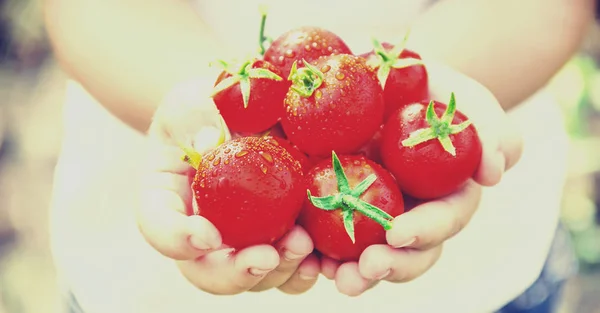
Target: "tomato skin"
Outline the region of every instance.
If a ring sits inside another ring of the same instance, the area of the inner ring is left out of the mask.
[[[385,111],[384,115],[386,119],[395,111],[402,106],[427,100],[429,97],[429,89],[428,74],[424,65],[414,65],[413,66],[402,68],[392,68],[387,79],[384,87]],[[417,53],[408,49],[404,49],[400,54],[400,58],[408,58],[421,59],[421,56]],[[373,50],[372,52],[360,55],[368,61],[373,58],[377,58]],[[393,45],[385,42],[381,45],[388,51],[393,49]],[[379,69],[376,66],[374,70]]]
[[[250,68],[259,68],[266,69],[280,76],[282,80],[276,80],[265,78],[250,78],[250,95],[247,107],[245,109],[239,83],[216,94],[213,99],[229,129],[234,132],[239,132],[254,133],[264,131],[276,124],[284,112],[283,105],[283,100],[290,84],[277,68],[268,62],[261,60],[254,60]],[[215,86],[225,79],[232,76],[229,72],[223,71],[216,80]]]
[[[199,214],[214,224],[221,234],[225,245],[238,249],[260,244],[271,244],[277,241],[293,226],[302,206],[306,193],[304,177],[299,162],[272,137],[245,137],[228,141],[224,143],[205,155],[195,177],[192,187]]]
[[[381,150],[384,165],[395,177],[401,190],[406,194],[418,199],[432,199],[445,196],[461,188],[466,181],[473,176],[481,161],[482,147],[477,131],[472,124],[459,133],[448,136],[456,149],[456,157],[445,151],[437,139],[430,140],[419,144],[413,147],[405,147],[400,143],[416,130],[428,127],[426,120],[426,111],[428,102],[420,102],[403,107],[392,114],[384,126]],[[442,116],[446,108],[446,104],[435,101],[434,110],[438,116]],[[458,124],[467,120],[466,116],[457,110],[454,117],[452,124]]]
[[[287,139],[287,137],[283,131],[283,130],[280,123],[277,123],[266,131],[258,132],[231,132],[231,136],[234,140],[235,139],[243,137],[256,137],[269,136]]]
[[[375,74],[365,63],[364,59],[355,56],[343,54],[322,57],[312,64],[323,73],[324,79],[322,84],[307,98],[292,89],[288,91],[284,104],[286,111],[281,121],[284,130],[290,140],[309,156],[330,156],[332,149],[341,154],[354,153],[363,145],[371,139],[383,121],[384,104],[383,99],[383,92]]]
[[[352,54],[351,50],[341,38],[332,32],[318,27],[306,26],[290,30],[274,40],[264,54],[264,59],[278,67],[286,79],[289,74],[293,63],[297,60],[298,66],[302,65],[301,60],[303,59],[310,63],[322,56],[337,54]]]
[[[379,164],[382,164],[381,153],[381,147],[383,132],[383,123],[373,136],[364,146],[359,149],[358,153],[363,155],[369,159]]]
[[[341,261],[356,261],[367,247],[374,244],[386,244],[386,231],[380,224],[358,212],[354,211],[355,243],[352,242],[344,227],[341,209],[328,211],[317,208],[307,199],[298,219],[298,224],[304,227],[313,240],[316,250],[333,259]],[[377,175],[377,180],[361,195],[360,199],[376,206],[394,217],[404,213],[404,204],[402,194],[398,188],[392,175],[382,167],[363,156],[355,155],[341,155],[339,158],[352,189],[371,174]],[[318,197],[324,197],[338,193],[338,186],[331,160],[323,160],[312,168],[306,175],[307,185],[312,195]]]

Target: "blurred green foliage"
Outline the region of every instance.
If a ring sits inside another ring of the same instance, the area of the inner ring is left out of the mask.
[[[590,55],[580,54],[575,57],[554,77],[549,86],[559,101],[563,109],[566,127],[571,140],[571,158],[568,182],[565,190],[562,220],[571,232],[576,252],[584,271],[600,267],[600,129],[600,69],[596,61]]]

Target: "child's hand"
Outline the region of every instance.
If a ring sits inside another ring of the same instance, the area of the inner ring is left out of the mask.
[[[313,286],[320,271],[320,261],[312,254],[313,244],[307,233],[300,227],[294,227],[276,246],[264,245],[250,247],[234,253],[222,245],[221,237],[214,225],[201,216],[188,216],[184,213],[190,208],[193,199],[187,175],[191,167],[181,160],[183,153],[178,144],[191,145],[201,153],[218,144],[222,123],[212,100],[208,98],[211,81],[197,81],[178,86],[158,110],[149,132],[149,148],[148,153],[149,165],[145,191],[138,215],[139,228],[149,244],[162,254],[177,261],[183,275],[195,286],[209,293],[230,295],[248,291],[259,291],[277,287],[286,293],[302,293]]]
[[[432,98],[443,102],[447,100],[451,92],[455,93],[459,109],[471,119],[478,130],[483,146],[482,162],[477,172],[464,188],[455,193],[444,198],[418,204],[412,210],[395,218],[392,229],[386,233],[388,245],[373,245],[363,252],[358,262],[350,262],[342,264],[328,258],[322,259],[322,271],[325,276],[334,280],[341,293],[353,296],[359,295],[381,280],[392,282],[405,282],[417,278],[428,270],[439,258],[444,242],[462,230],[468,223],[478,207],[482,186],[493,186],[499,182],[503,173],[517,162],[521,155],[522,143],[520,136],[509,122],[507,116],[491,93],[484,87],[467,77],[449,68],[436,64],[426,64],[429,72]]]

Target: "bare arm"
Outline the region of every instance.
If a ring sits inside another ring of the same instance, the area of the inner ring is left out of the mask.
[[[577,51],[594,15],[594,0],[443,0],[432,8],[414,25],[411,33],[410,46],[424,55],[429,55],[465,73],[484,85],[493,92],[505,109],[510,109],[524,100],[544,85],[569,59]]]
[[[155,108],[169,90],[176,84],[199,75],[206,71],[208,62],[216,59],[221,51],[219,43],[213,38],[209,30],[186,1],[168,0],[45,0],[45,18],[57,58],[69,75],[78,81],[112,113],[140,131],[146,131]]]

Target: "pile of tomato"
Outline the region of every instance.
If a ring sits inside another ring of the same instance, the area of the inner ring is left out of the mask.
[[[289,31],[274,40],[262,55],[236,64],[221,63],[224,69],[216,81],[212,97],[232,135],[230,139],[203,155],[193,174],[192,187],[195,197],[193,214],[203,215],[219,229],[226,245],[238,249],[253,245],[275,243],[295,224],[301,225],[309,233],[319,253],[341,261],[356,260],[368,245],[385,243],[385,232],[391,228],[393,218],[405,212],[406,197],[427,201],[447,195],[459,189],[473,175],[480,163],[482,148],[476,130],[467,117],[457,110],[454,95],[448,95],[449,102],[443,103],[429,99],[428,73],[418,54],[403,47],[375,41],[373,51],[355,55],[341,38],[328,30],[316,27],[303,27]]]

